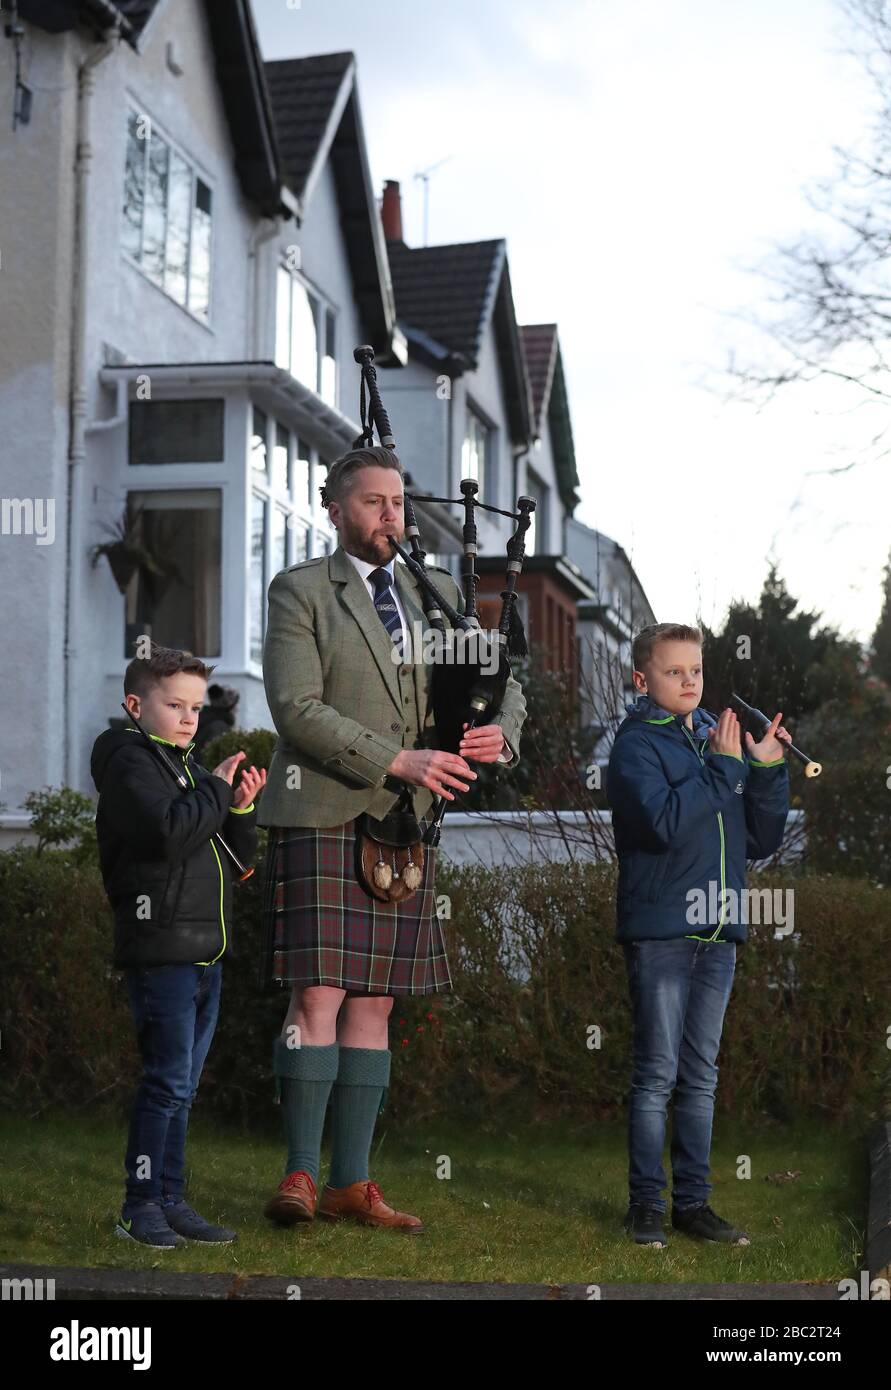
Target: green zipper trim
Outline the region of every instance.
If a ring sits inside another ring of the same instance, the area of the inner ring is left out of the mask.
[[[211,965],[217,962],[226,950],[227,940],[223,908],[224,890],[224,884],[223,871],[217,850],[211,838],[209,843],[216,859],[220,877],[220,914],[223,942],[220,952],[210,961],[194,962],[198,965]],[[190,769],[186,763],[185,768],[194,789],[195,785]]]
[[[708,942],[716,942],[724,924],[726,875],[725,860],[725,841],[722,814],[716,811],[719,829],[721,850],[721,906],[719,922],[713,935],[709,937],[704,937],[697,934],[685,934],[685,939],[693,939]],[[689,739],[703,767],[705,760],[689,730],[682,722],[681,727]],[[707,735],[702,744],[703,750],[707,741]]]
[[[663,724],[674,721],[674,716],[668,716],[664,718],[657,718],[649,719],[642,721],[651,724]]]
[[[194,740],[184,747],[172,741],[152,733],[147,736],[157,741],[176,748],[185,753],[190,751],[196,745]],[[134,733],[141,732],[131,724],[126,726],[126,731]]]

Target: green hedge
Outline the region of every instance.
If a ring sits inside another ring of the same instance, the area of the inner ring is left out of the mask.
[[[584,1118],[616,1116],[623,1104],[629,1077],[630,1023],[623,958],[613,936],[614,872],[610,866],[575,865],[489,871],[474,867],[438,871],[437,888],[451,914],[444,920],[455,989],[452,994],[397,1001],[392,1016],[393,1079],[387,1109],[396,1124],[447,1114]],[[719,1109],[746,1118],[816,1115],[836,1123],[877,1114],[887,1082],[891,935],[887,892],[860,880],[826,876],[772,875],[758,885],[795,889],[795,938],[775,941],[772,928],[750,927],[750,944],[741,950],[720,1060]],[[111,917],[96,867],[60,850],[19,847],[0,854],[0,1029],[0,1101],[27,1116],[49,1105],[128,1104],[139,1070],[123,980],[110,969]],[[251,1123],[275,1116],[269,1060],[286,1005],[285,989],[257,990],[263,862],[255,875],[237,888],[233,951],[226,954],[221,1018],[198,1098],[218,1115]]]
[[[804,809],[808,864],[818,865],[822,871],[847,874],[891,886],[891,792],[889,772],[891,749],[886,754],[875,753],[853,761],[837,762],[820,777],[803,783],[802,804]]]

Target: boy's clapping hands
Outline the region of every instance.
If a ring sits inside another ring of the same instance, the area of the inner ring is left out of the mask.
[[[792,740],[791,735],[780,724],[783,712],[779,712],[774,716],[759,742],[755,741],[751,733],[746,732],[746,743],[749,756],[759,761],[767,762],[774,761],[784,755],[783,744],[791,744]]]
[[[266,768],[257,769],[254,765],[243,770],[241,780],[234,793],[233,809],[243,809],[251,805],[257,794],[266,784]],[[213,775],[218,776],[232,785],[240,760],[247,756],[243,750],[223,760],[213,771]]]
[[[770,762],[784,756],[783,744],[792,744],[791,735],[780,724],[782,711],[774,716],[760,741],[756,742],[750,731],[745,734],[746,748],[750,757],[757,761]],[[717,725],[709,729],[708,734],[712,751],[742,758],[741,734],[738,717],[731,709],[725,708],[719,717]]]

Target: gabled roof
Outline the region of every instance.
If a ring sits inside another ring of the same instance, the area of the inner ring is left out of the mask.
[[[264,64],[267,85],[273,106],[283,165],[290,188],[300,202],[305,202],[320,168],[327,158],[346,102],[351,94],[355,71],[355,57],[350,51],[317,56],[270,61]]]
[[[144,29],[158,4],[158,0],[19,0],[18,11],[20,18],[34,24],[48,32],[54,33],[67,31],[81,24],[91,28],[99,37],[112,27],[116,15],[121,18],[121,35],[135,48]]]
[[[529,377],[533,409],[533,423],[536,434],[540,435],[543,422],[543,416],[550,398],[551,388],[557,355],[557,324],[540,324],[536,325],[520,325],[520,333]]]
[[[282,188],[272,115],[249,0],[202,0],[212,42],[215,65],[234,149],[236,169],[243,192],[265,215],[292,214],[286,190]],[[121,34],[137,52],[140,39],[157,6],[157,0],[19,0],[19,17],[53,34],[83,26],[100,39],[112,30],[116,17],[121,20]]]
[[[265,216],[280,214],[302,221],[319,173],[330,158],[337,187],[341,218],[363,333],[375,348],[381,366],[401,366],[408,356],[403,337],[396,326],[394,301],[381,223],[373,191],[357,95],[355,58],[350,52],[263,64],[249,0],[202,0],[234,151],[235,165],[243,193]],[[20,17],[50,32],[62,32],[83,25],[100,38],[111,30],[116,16],[122,19],[122,34],[135,50],[159,0],[19,0]]]
[[[455,375],[478,368],[485,331],[492,322],[513,440],[525,443],[531,434],[531,407],[528,382],[514,310],[505,240],[498,240],[415,248],[395,240],[387,242],[398,320],[416,354]]]
[[[570,516],[580,501],[578,493],[579,481],[576,464],[570,412],[556,324],[521,325],[520,332],[529,377],[533,411],[533,433],[541,437],[546,419],[549,428],[558,488],[564,508]]]
[[[382,226],[374,194],[358,98],[356,60],[351,52],[265,62],[265,74],[273,111],[284,177],[296,200],[296,218],[301,223],[325,163],[331,163],[349,263],[364,333],[375,348],[380,366],[402,366],[407,356],[404,340],[396,327],[396,310]]]

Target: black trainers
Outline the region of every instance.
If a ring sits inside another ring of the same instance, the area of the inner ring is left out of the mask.
[[[630,1205],[624,1223],[624,1229],[632,1235],[635,1243],[643,1245],[652,1245],[658,1248],[668,1247],[668,1241],[663,1228],[664,1213],[660,1208],[640,1203]]]
[[[188,1240],[210,1243],[228,1244],[236,1240],[236,1231],[209,1223],[182,1199],[175,1203],[163,1205],[163,1214],[171,1230]]]
[[[672,1225],[674,1229],[705,1240],[740,1245],[751,1244],[745,1232],[719,1217],[707,1203],[690,1208],[680,1209],[672,1208]]]
[[[115,1227],[115,1234],[120,1238],[133,1240],[156,1249],[172,1249],[185,1246],[187,1242],[171,1228],[166,1220],[159,1201],[146,1201],[129,1205],[125,1205]]]

